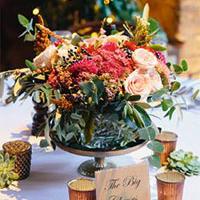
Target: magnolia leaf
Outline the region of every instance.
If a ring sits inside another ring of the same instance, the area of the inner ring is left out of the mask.
[[[72,132],[65,134],[65,138],[64,136],[66,142],[70,140],[74,137],[74,133]]]
[[[19,92],[22,88],[22,86],[20,82],[20,79],[18,78],[15,83],[14,86],[13,90],[13,94],[14,96],[18,96]]]
[[[152,155],[149,159],[150,164],[154,166],[155,167],[160,168],[161,167],[160,163],[160,159],[159,156],[155,155]]]
[[[149,46],[156,51],[165,51],[167,48],[159,44],[153,44]]]
[[[21,25],[26,28],[28,28],[29,22],[29,20],[24,16],[20,14],[18,14],[18,20]]]
[[[33,63],[27,59],[25,61],[26,66],[30,68],[32,71],[37,69],[37,67],[33,65]]]
[[[46,125],[44,131],[45,135],[45,139],[46,139],[49,145],[51,145],[51,139],[49,133],[50,135],[50,129],[48,119],[46,121]]]
[[[183,71],[187,71],[188,69],[188,64],[186,60],[182,60],[181,64]]]
[[[41,74],[38,75],[33,78],[37,79],[42,80],[44,81],[45,79],[45,75]]]
[[[164,149],[162,144],[160,142],[156,141],[151,141],[151,142],[147,144],[147,147],[153,151],[159,153],[163,152],[163,148]]]

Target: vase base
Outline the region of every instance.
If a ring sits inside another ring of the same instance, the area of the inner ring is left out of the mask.
[[[99,165],[99,163],[95,160],[88,160],[84,162],[79,166],[78,171],[81,175],[89,177],[93,177],[94,179],[95,175],[95,171],[97,171],[105,169],[115,168],[116,166],[115,164],[111,162],[103,161],[103,165]]]

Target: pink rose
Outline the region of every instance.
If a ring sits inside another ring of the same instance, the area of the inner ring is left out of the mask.
[[[163,86],[161,78],[157,71],[153,69],[154,70],[149,70],[148,73],[150,80],[151,88],[151,92],[153,93],[163,88]]]
[[[146,73],[142,73],[141,71],[137,70],[136,70],[130,74],[126,80],[125,79],[124,85],[126,92],[131,94],[134,95],[140,95],[141,97],[140,101],[146,101],[146,100],[150,93],[152,88],[151,85],[151,81],[149,77]]]
[[[156,56],[151,52],[147,50],[142,48],[139,48],[135,50],[132,54],[132,58],[135,63],[136,67],[139,67],[137,68],[145,70],[154,68],[157,64],[158,62]]]

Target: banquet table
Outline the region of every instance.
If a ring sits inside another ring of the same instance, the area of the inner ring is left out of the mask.
[[[64,200],[69,199],[67,185],[66,183],[72,179],[80,177],[77,171],[78,166],[84,161],[88,159],[88,157],[79,156],[66,152],[65,152],[58,148],[54,151],[49,148],[45,149],[40,148],[39,145],[40,137],[36,138],[31,135],[31,126],[33,113],[34,113],[31,99],[26,100],[28,101],[12,103],[8,105],[0,105],[0,145],[8,141],[21,139],[20,140],[28,141],[32,144],[33,150],[31,172],[30,176],[26,179],[18,182],[16,186],[13,186],[9,189],[0,190],[0,200]],[[163,119],[163,114],[161,114],[160,110],[154,110],[153,113],[161,118],[155,118],[154,121],[157,126],[161,127],[165,130],[172,131],[178,134],[178,138],[177,149],[182,149],[193,152],[200,157],[200,107],[187,110],[183,110],[183,119],[177,123],[176,116],[170,121],[166,119]],[[108,160],[112,160],[118,167],[129,165],[133,165],[147,158],[144,158],[152,153],[145,147],[143,147],[135,152],[130,153],[126,155],[107,158]],[[186,178],[184,190],[183,200],[200,200],[200,176],[194,177]],[[150,177],[151,200],[157,200],[157,196],[155,175],[157,170],[151,166],[149,167]]]

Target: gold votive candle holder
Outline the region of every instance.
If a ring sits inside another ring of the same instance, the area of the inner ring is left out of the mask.
[[[158,200],[182,200],[183,194],[183,190],[184,186],[185,176],[177,172],[169,171],[170,172],[166,172],[156,175],[157,183],[157,188]]]
[[[77,178],[79,179],[70,180],[72,181],[68,182],[69,198],[71,200],[96,200],[96,189],[95,182],[93,180],[84,178]]]
[[[15,158],[15,163],[14,172],[18,174],[18,180],[21,180],[27,178],[30,174],[31,163],[32,147],[30,143],[24,141],[18,140],[14,141],[11,141],[3,144],[3,148],[4,152],[8,153],[10,156],[14,156],[16,159]]]
[[[162,132],[157,135],[156,136],[156,140],[160,142],[163,146],[163,152],[159,153],[158,154],[160,158],[160,164],[162,165],[166,165],[167,163],[167,158],[169,157],[170,153],[174,151],[176,148],[177,138],[178,138],[177,134],[176,134],[172,132],[166,131],[164,131]]]

